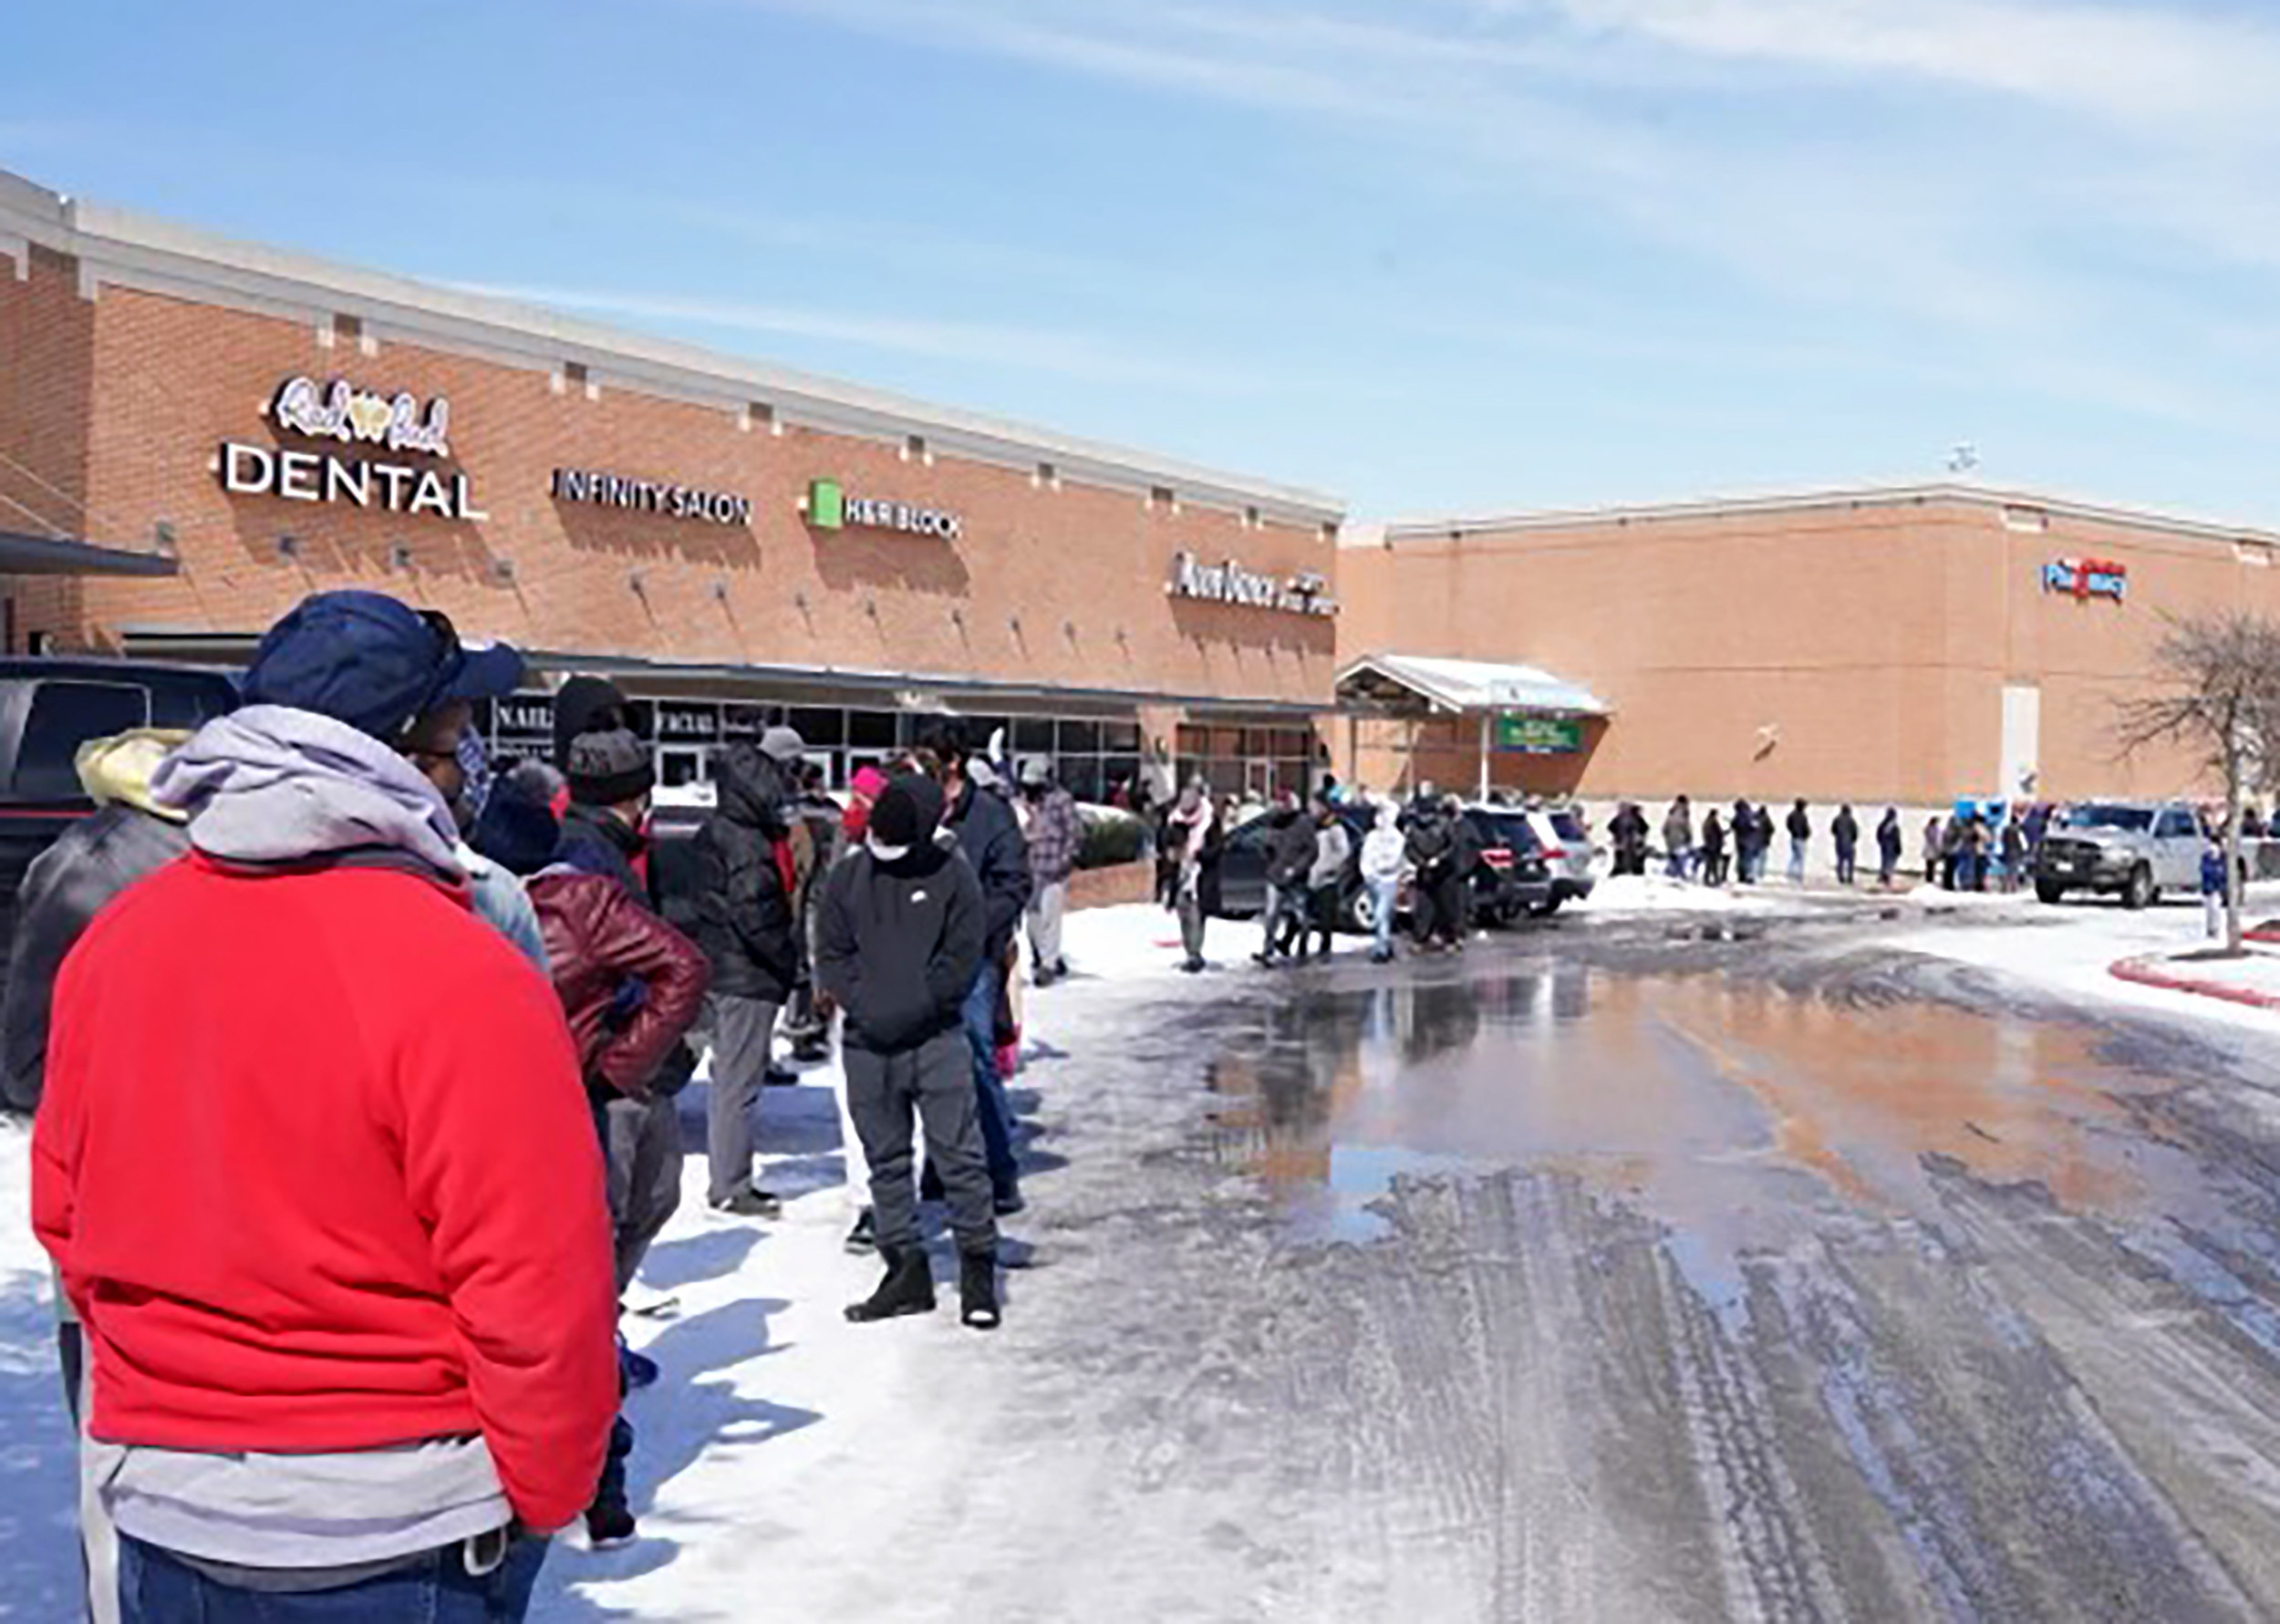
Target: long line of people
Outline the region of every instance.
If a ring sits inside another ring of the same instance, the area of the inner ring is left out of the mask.
[[[786,728],[721,752],[719,806],[691,841],[651,840],[652,757],[614,686],[575,678],[556,695],[553,755],[493,774],[471,720],[473,704],[516,691],[523,664],[510,649],[465,647],[446,618],[366,591],[312,596],[264,636],[244,679],[244,707],[191,735],[143,732],[88,746],[80,772],[100,808],[37,861],[23,889],[0,1036],[0,1077],[13,1108],[34,1111],[33,1225],[58,1270],[58,1356],[80,1437],[88,1615],[141,1624],[277,1618],[520,1619],[553,1532],[581,1519],[596,1546],[633,1536],[624,1392],[658,1376],[616,1333],[622,1305],[681,1194],[680,1094],[710,1049],[707,1197],[723,1222],[772,1217],[781,1201],[753,1183],[753,1115],[778,1031],[811,1057],[838,1018],[850,1170],[869,1195],[849,1247],[877,1252],[884,1278],[845,1315],[860,1323],[934,1309],[913,1138],[946,1204],[966,1325],[999,1325],[997,1218],[1022,1208],[1015,1123],[1000,1070],[1015,936],[1026,915],[1042,981],[1054,974],[1074,819],[1043,773],[1025,772],[1019,814],[953,723],[934,729],[890,773],[866,772],[844,812],[803,775],[800,737]],[[1198,941],[1209,853],[1191,820],[1180,859]]]

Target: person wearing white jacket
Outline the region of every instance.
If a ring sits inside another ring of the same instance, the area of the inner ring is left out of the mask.
[[[1361,875],[1372,896],[1375,936],[1373,962],[1382,964],[1394,960],[1393,931],[1400,885],[1406,867],[1406,841],[1392,806],[1379,806],[1373,828],[1363,842],[1360,861]]]

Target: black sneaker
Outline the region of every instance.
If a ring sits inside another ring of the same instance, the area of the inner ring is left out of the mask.
[[[751,1185],[729,1197],[710,1203],[713,1213],[727,1216],[774,1219],[782,1215],[782,1205],[781,1197],[774,1193]]]
[[[794,1087],[800,1085],[801,1078],[799,1073],[788,1067],[779,1064],[771,1064],[764,1072],[762,1079],[763,1087]]]
[[[996,1190],[993,1195],[993,1209],[997,1216],[1012,1216],[1026,1210],[1026,1202],[1017,1184],[1009,1184]]]
[[[876,1250],[875,1217],[872,1208],[865,1207],[844,1242],[845,1251],[853,1255],[867,1255]]]
[[[586,1524],[590,1548],[597,1551],[618,1548],[633,1541],[637,1536],[637,1523],[628,1507],[622,1502],[612,1501],[607,1503],[598,1502],[586,1513]]]
[[[621,1376],[627,1391],[642,1391],[653,1386],[660,1378],[660,1368],[655,1360],[621,1343],[618,1350]]]

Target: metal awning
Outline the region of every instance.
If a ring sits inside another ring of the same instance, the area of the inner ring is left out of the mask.
[[[1347,664],[1337,676],[1336,693],[1342,709],[1392,716],[1456,715],[1517,712],[1574,718],[1605,718],[1612,709],[1590,691],[1538,667],[1461,659],[1394,654],[1372,654]]]
[[[98,575],[150,577],[170,576],[179,573],[178,560],[163,553],[119,549],[77,540],[0,531],[0,575]]]
[[[973,710],[1000,706],[1115,716],[1144,707],[1175,708],[1199,718],[1238,725],[1290,725],[1311,722],[1326,709],[1319,703],[1018,681],[961,674],[855,668],[671,661],[628,655],[521,647],[533,676],[595,675],[623,682],[640,698],[767,696],[785,703],[845,704],[862,695],[887,709]],[[120,630],[121,647],[130,657],[241,667],[249,661],[262,634],[240,630],[197,630],[129,626]]]

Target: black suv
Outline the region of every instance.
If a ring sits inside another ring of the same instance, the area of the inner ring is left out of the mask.
[[[192,729],[236,708],[240,695],[232,676],[183,667],[106,661],[37,658],[0,660],[0,967],[4,967],[12,942],[16,895],[29,864],[73,822],[93,811],[77,775],[76,754],[83,742],[144,727]]]

